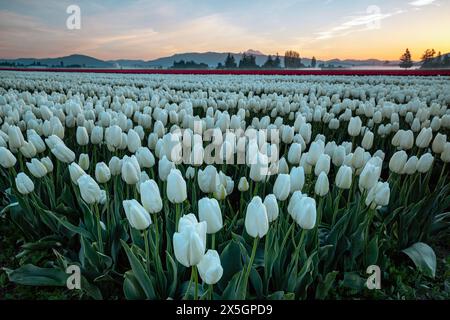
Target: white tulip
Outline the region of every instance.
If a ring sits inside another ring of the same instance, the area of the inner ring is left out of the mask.
[[[372,188],[378,181],[380,177],[381,173],[381,167],[368,162],[364,167],[360,175],[359,180],[359,188],[368,190]]]
[[[135,153],[141,145],[141,140],[138,134],[134,129],[130,129],[128,132],[127,137],[127,145],[128,149],[131,153]]]
[[[79,157],[78,163],[81,168],[86,171],[87,170],[89,169],[90,164],[90,160],[88,154],[82,153],[81,153]]]
[[[78,184],[78,180],[81,176],[86,174],[85,172],[77,163],[73,162],[68,166],[70,177],[73,183],[76,185]]]
[[[163,156],[162,159],[159,160],[158,165],[158,173],[159,177],[162,181],[166,181],[169,174],[171,170],[175,168],[175,164],[169,160],[168,160],[166,156]]]
[[[53,171],[54,167],[52,162],[50,158],[49,157],[45,157],[40,159],[41,163],[45,166],[48,173]]]
[[[319,157],[314,169],[314,172],[316,176],[319,176],[321,172],[324,172],[326,174],[328,174],[330,169],[330,156],[324,153],[319,156]]]
[[[122,164],[122,160],[116,156],[113,156],[110,160],[108,166],[110,170],[111,175],[116,176],[120,174],[121,174]]]
[[[169,174],[167,180],[167,196],[170,202],[175,203],[181,203],[187,199],[187,194],[186,183],[181,173],[178,169],[172,169]]]
[[[220,186],[220,178],[216,168],[212,165],[208,165],[204,170],[200,169],[199,169],[197,177],[198,179],[198,184],[200,188],[200,190],[204,193],[212,193],[216,191]]]
[[[443,152],[445,143],[447,142],[447,136],[443,134],[439,133],[438,132],[433,141],[432,146],[432,148],[433,152],[439,154]]]
[[[19,192],[20,193],[24,195],[28,194],[34,191],[34,183],[25,173],[21,172],[16,176],[15,180],[16,186]]]
[[[389,169],[393,172],[399,174],[401,174],[408,159],[408,157],[405,151],[401,150],[393,154],[393,155],[390,160],[389,165]]]
[[[273,191],[273,192],[278,200],[283,201],[287,199],[290,193],[290,178],[289,174],[279,174],[274,184]]]
[[[217,200],[213,198],[208,198],[206,197],[199,200],[198,203],[199,220],[207,223],[207,234],[213,234],[219,231],[223,227],[223,223],[221,211],[219,204]]]
[[[223,268],[222,268],[219,255],[217,251],[209,249],[204,255],[198,265],[197,265],[200,277],[206,284],[212,285],[217,283],[221,278],[223,274]]]
[[[417,171],[421,173],[425,173],[429,171],[431,168],[433,164],[434,158],[430,153],[424,153],[419,159],[417,163],[417,168],[416,166]]]
[[[88,144],[89,142],[89,136],[85,127],[77,127],[76,134],[76,139],[77,143],[81,146],[84,146]]]
[[[449,163],[450,161],[450,142],[446,142],[443,148],[443,150],[441,154],[441,160],[446,163]]]
[[[32,162],[27,162],[26,165],[28,169],[33,176],[37,178],[41,178],[45,176],[47,174],[47,170],[44,164],[39,161],[38,159],[34,158],[30,161]]]
[[[140,174],[141,172],[140,167],[135,156],[134,155],[130,157],[126,156],[122,159],[121,175],[123,180],[128,184],[133,185],[139,182]]]
[[[267,212],[266,208],[263,203],[259,196],[255,196],[248,205],[246,211],[245,224],[246,232],[252,237],[257,237],[262,238],[268,232],[269,224]]]
[[[298,225],[303,229],[308,230],[313,229],[316,223],[316,215],[317,217],[316,208],[316,203],[314,199],[306,196],[301,196],[298,200],[294,202],[294,204],[291,215]]]
[[[247,177],[241,177],[238,184],[238,189],[240,192],[244,192],[249,190],[249,184],[246,178]]]
[[[4,168],[9,168],[14,167],[17,161],[16,157],[6,148],[4,147],[0,147],[0,165]]]
[[[150,226],[152,222],[151,218],[149,214],[141,204],[137,200],[134,199],[130,200],[124,200],[123,205],[126,216],[131,226],[132,227],[138,230],[145,230]]]
[[[303,167],[294,167],[291,169],[290,176],[290,193],[292,193],[296,191],[301,191],[304,185],[305,181],[305,175]]]
[[[320,196],[325,196],[329,191],[329,182],[327,174],[325,172],[321,172],[318,177],[315,186],[315,193]]]
[[[278,205],[277,200],[274,194],[270,194],[266,196],[263,203],[265,205],[268,217],[268,221],[271,222],[277,219],[277,218],[279,214],[279,209]]]
[[[288,156],[288,162],[294,165],[298,165],[300,162],[302,146],[298,143],[292,143],[289,149]]]
[[[109,181],[111,177],[111,173],[109,167],[104,162],[100,162],[96,164],[95,171],[95,176],[96,180],[100,183],[105,183]]]
[[[90,176],[86,174],[79,176],[77,183],[80,190],[80,194],[82,198],[86,203],[91,204],[98,203],[100,200],[101,195],[101,191],[100,188],[95,180]]]
[[[352,169],[348,166],[344,165],[339,168],[339,169],[336,175],[335,182],[336,186],[341,189],[350,189],[352,182]]]
[[[206,231],[207,227],[206,222],[198,222],[196,218],[193,214],[189,214],[180,218],[178,226],[178,232],[175,232],[173,236],[173,243],[175,256],[178,262],[187,267],[199,264],[205,254],[206,246]]]
[[[429,145],[431,141],[433,136],[432,133],[432,129],[430,128],[422,128],[416,139],[416,146],[420,148],[427,148]]]
[[[360,135],[361,130],[362,126],[362,122],[359,116],[355,117],[352,117],[349,122],[348,127],[348,134],[353,137]]]

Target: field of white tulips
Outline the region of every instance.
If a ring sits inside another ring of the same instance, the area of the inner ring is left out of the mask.
[[[425,281],[442,276],[433,246],[440,239],[449,239],[450,227],[450,142],[446,141],[450,130],[450,77],[349,76],[169,75],[97,74],[0,71],[0,221],[16,239],[14,257],[0,262],[8,286],[54,286],[79,298],[110,299],[283,299],[386,298],[396,293],[404,275],[412,272]]]

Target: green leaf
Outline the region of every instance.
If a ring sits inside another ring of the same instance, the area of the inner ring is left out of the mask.
[[[315,297],[317,299],[324,299],[327,297],[328,293],[332,286],[338,273],[340,273],[338,271],[334,271],[332,272],[331,272],[326,275],[324,280],[319,283],[316,290]]]
[[[402,251],[409,256],[419,270],[428,276],[435,278],[436,268],[436,256],[432,248],[428,245],[422,242],[417,242],[408,248],[403,250]]]
[[[145,299],[145,293],[141,286],[140,286],[139,282],[131,270],[126,272],[125,273],[124,277],[125,277],[123,285],[123,289],[125,297],[128,300],[141,300]]]
[[[168,251],[166,251],[166,264],[167,266],[171,265],[171,269],[169,269],[169,273],[172,278],[172,280],[171,284],[169,288],[168,295],[169,297],[173,297],[175,294],[178,282],[178,278],[177,265],[176,263]]]
[[[149,276],[145,271],[141,263],[138,259],[134,254],[130,248],[125,242],[121,240],[122,245],[127,255],[134,274],[137,280],[141,286],[145,293],[147,298],[153,300],[157,299],[157,297],[153,285]]]
[[[222,264],[223,270],[223,274],[221,279],[218,284],[219,288],[223,290],[227,287],[229,281],[235,274],[243,269],[243,266],[241,256],[241,252],[240,247],[237,241],[231,240],[223,250],[220,256],[220,260]]]
[[[378,259],[379,248],[378,247],[378,235],[376,235],[369,243],[366,249],[365,256],[366,260],[366,264],[367,266],[376,264],[376,263]]]
[[[277,291],[273,293],[268,295],[267,298],[269,300],[294,300],[295,298],[295,294],[293,293],[286,293],[283,291]]]
[[[52,212],[50,211],[46,211],[49,215],[53,217],[66,228],[71,231],[80,235],[87,239],[92,240],[94,239],[91,233],[87,230],[82,227],[76,226],[69,222],[66,217],[59,217]]]
[[[242,273],[242,271],[240,271],[235,274],[234,275],[223,292],[222,299],[225,300],[234,300],[238,299],[239,292],[239,285]]]
[[[23,285],[40,286],[66,286],[66,283],[68,275],[63,271],[59,269],[53,268],[41,268],[31,264],[27,264],[17,269],[13,270],[4,267],[10,281],[19,284]]]

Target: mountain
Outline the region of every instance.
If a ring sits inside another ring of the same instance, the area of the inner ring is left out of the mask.
[[[73,66],[80,67],[103,68],[111,68],[115,66],[108,62],[85,55],[74,54],[69,56],[54,58],[46,58],[42,59],[30,58],[8,59],[0,59],[0,62],[16,63],[16,65],[30,66],[31,65],[35,66],[48,67],[68,67]]]
[[[196,63],[206,63],[212,68],[216,67],[219,63],[223,63],[228,53],[210,52],[205,52],[201,53],[195,52],[181,53],[148,61],[142,60],[121,59],[105,61],[88,56],[79,54],[75,54],[63,57],[39,59],[33,58],[5,59],[0,59],[0,65],[15,64],[16,66],[49,67],[75,67],[98,68],[167,68],[172,66],[174,61],[193,61]],[[333,59],[329,60],[317,60],[317,66],[324,64],[328,66],[339,67],[356,67],[391,66],[398,66],[398,61],[386,61],[375,59],[356,60],[356,59]],[[257,50],[249,49],[244,53],[255,55],[257,65],[263,65],[268,56]],[[311,62],[311,58],[301,58],[304,65],[309,66]],[[239,62],[243,53],[231,53],[234,55],[236,62]],[[283,56],[280,57],[283,65]]]

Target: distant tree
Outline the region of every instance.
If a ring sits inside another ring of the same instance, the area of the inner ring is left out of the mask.
[[[399,66],[402,68],[406,68],[404,69],[411,68],[413,64],[412,62],[411,55],[411,54],[408,48],[407,48],[405,52],[400,58],[400,62]]]
[[[175,69],[207,69],[208,67],[208,65],[204,63],[197,63],[193,61],[187,61],[182,60],[178,61],[174,61],[172,67],[170,68]]]
[[[217,69],[223,69],[224,68],[222,63],[220,61],[217,66]]]
[[[60,63],[60,67],[63,68],[64,67],[64,63],[61,59]]]
[[[269,55],[266,61],[262,66],[262,68],[269,68],[267,69],[273,68],[274,64],[274,60],[273,60],[271,55]]]
[[[315,56],[313,56],[311,62],[311,67],[314,68],[316,67],[317,62]]]
[[[278,53],[277,54],[274,60],[274,68],[281,68],[281,60]]]
[[[436,53],[434,49],[426,49],[421,58],[422,64],[421,68],[430,68],[434,67],[433,65],[435,53]]]
[[[300,55],[298,52],[291,50],[289,50],[285,52],[284,62],[285,68],[300,68],[305,66],[301,63],[301,61]]]
[[[259,67],[256,63],[256,57],[253,55],[248,55],[245,53],[243,53],[242,56],[241,60],[239,62],[239,68],[250,69],[254,69]]]
[[[235,60],[234,56],[229,53],[228,54],[224,63],[224,67],[227,68],[237,68],[237,64]]]

